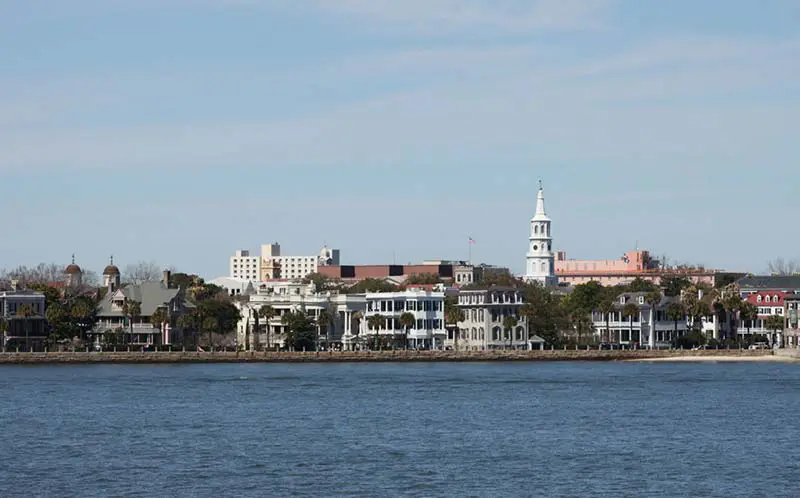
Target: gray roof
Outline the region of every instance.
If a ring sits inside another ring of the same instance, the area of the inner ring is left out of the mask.
[[[646,298],[649,292],[625,292],[617,295],[615,302],[615,306],[618,308],[622,308],[625,304],[620,303],[620,298],[624,296],[625,298],[625,303],[633,303],[645,309],[649,308],[649,304],[645,301],[641,306],[638,302],[638,298],[642,297]],[[661,299],[656,308],[664,308],[673,302],[679,300],[679,298],[666,296],[661,293]]]
[[[155,310],[166,305],[175,299],[180,300],[180,306],[187,308],[194,308],[192,304],[187,302],[181,289],[168,288],[161,282],[144,282],[137,285],[131,284],[123,287],[116,291],[107,293],[98,305],[97,313],[99,317],[106,317],[123,316],[120,311],[112,310],[111,302],[113,297],[117,292],[121,292],[129,300],[137,301],[141,303],[141,316],[148,317],[152,315]]]
[[[741,290],[752,289],[775,290],[800,290],[800,275],[778,276],[751,276],[742,277],[736,282]]]

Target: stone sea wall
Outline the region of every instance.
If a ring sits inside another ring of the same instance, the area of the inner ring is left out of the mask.
[[[50,363],[71,364],[106,363],[208,363],[253,362],[330,362],[445,361],[475,362],[492,361],[618,361],[653,358],[700,356],[749,356],[771,356],[774,352],[767,350],[661,350],[611,351],[558,349],[539,351],[394,351],[370,352],[256,352],[252,353],[218,352],[68,352],[42,353],[0,353],[0,364],[46,364]]]

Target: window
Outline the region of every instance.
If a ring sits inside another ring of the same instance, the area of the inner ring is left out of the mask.
[[[638,298],[638,302],[640,305],[644,304],[644,296],[639,296]]]
[[[619,298],[620,304],[625,304],[625,298],[626,297],[622,296]]]
[[[757,298],[757,302],[760,302],[758,303],[762,302],[762,296],[758,295]]]

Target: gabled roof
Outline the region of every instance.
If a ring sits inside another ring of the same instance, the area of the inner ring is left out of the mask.
[[[795,291],[800,290],[800,275],[790,275],[786,276],[746,276],[740,279],[736,282],[740,289],[745,290],[752,289],[775,290],[780,290]]]
[[[181,306],[190,308],[195,307],[184,299],[182,289],[167,288],[162,282],[144,282],[137,285],[128,285],[123,287],[112,293],[107,294],[99,303],[97,312],[98,316],[122,316],[121,312],[112,309],[112,302],[115,296],[123,295],[129,300],[137,301],[141,303],[141,316],[146,317],[151,316],[156,309],[166,305],[175,299],[181,299]]]

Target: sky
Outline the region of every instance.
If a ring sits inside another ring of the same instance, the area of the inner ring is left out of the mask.
[[[0,182],[5,213],[0,218],[0,268],[68,260],[74,252],[79,265],[101,272],[112,253],[118,266],[145,260],[212,278],[226,274],[232,252],[278,240],[285,255],[315,255],[324,244],[340,249],[343,264],[417,263],[425,259],[467,259],[472,236],[472,259],[522,272],[539,177],[543,181],[555,248],[576,259],[615,259],[638,247],[675,262],[739,271],[762,272],[773,257],[799,258],[800,172],[800,2],[791,0],[345,0],[0,0]]]

